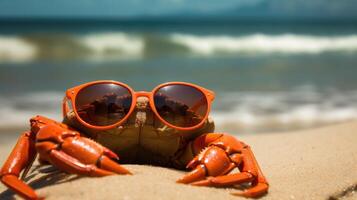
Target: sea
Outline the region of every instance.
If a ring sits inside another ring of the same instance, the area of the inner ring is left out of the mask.
[[[297,130],[348,121],[357,119],[357,23],[353,21],[278,21],[274,20],[248,21],[236,19],[205,20],[201,19],[144,19],[20,19],[0,19],[0,129],[28,126],[28,118],[38,114],[61,120],[61,101],[66,89],[93,80],[114,80],[126,83],[136,90],[150,91],[158,84],[171,81],[182,81],[194,83],[215,91],[216,98],[212,106],[211,116],[215,121],[218,131],[225,131],[234,134],[250,134]]]

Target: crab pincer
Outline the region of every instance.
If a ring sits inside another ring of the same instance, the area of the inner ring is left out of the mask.
[[[232,194],[247,197],[258,197],[264,195],[268,189],[268,184],[261,171],[258,166],[250,147],[227,135],[223,135],[218,137],[217,141],[210,143],[207,147],[203,148],[200,152],[192,161],[188,163],[187,168],[192,170],[177,181],[179,183],[183,183],[198,186],[227,187],[247,183],[251,184],[249,188],[241,192],[232,193]],[[240,171],[231,173],[236,167]],[[232,143],[229,145],[226,143],[228,142]]]
[[[41,116],[37,116],[31,119],[31,131],[26,132],[21,136],[9,157],[0,171],[0,181],[26,199],[40,199],[31,187],[18,177],[23,170],[25,174],[27,170],[31,166],[37,154],[39,154],[40,160],[48,162],[65,172],[74,174],[98,177],[117,174],[131,174],[131,172],[113,160],[118,160],[119,158],[115,153],[103,146],[90,139],[81,136],[80,133],[72,129],[66,125]]]
[[[66,172],[90,176],[103,176],[115,174],[131,174],[129,171],[113,160],[113,159],[118,160],[119,158],[115,153],[92,140],[81,136],[78,132],[66,129],[54,124],[51,124],[44,127],[38,132],[37,137],[36,149],[42,159],[48,160],[51,163],[60,169]]]

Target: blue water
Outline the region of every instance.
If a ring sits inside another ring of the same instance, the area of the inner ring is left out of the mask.
[[[137,90],[150,90],[158,84],[169,81],[181,81],[192,82],[214,90],[217,94],[212,114],[223,129],[241,131],[263,131],[294,129],[344,121],[357,118],[357,25],[352,22],[318,22],[278,23],[274,22],[210,21],[123,21],[30,21],[23,22],[15,21],[0,21],[0,127],[8,125],[16,126],[25,122],[30,115],[41,114],[60,118],[60,101],[65,89],[89,81],[103,79],[111,79],[125,82]]]

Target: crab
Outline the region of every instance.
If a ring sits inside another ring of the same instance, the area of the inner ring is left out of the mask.
[[[130,171],[120,164],[130,163],[155,165],[190,171],[178,180],[177,183],[190,184],[196,186],[231,187],[238,185],[246,185],[246,189],[231,194],[247,197],[259,197],[267,193],[269,185],[260,168],[252,152],[250,146],[237,139],[233,136],[225,133],[214,133],[214,121],[208,116],[203,125],[193,130],[177,130],[162,123],[153,112],[148,104],[149,100],[146,96],[138,96],[136,102],[136,106],[130,116],[119,126],[106,130],[98,130],[82,125],[73,111],[63,110],[63,121],[59,122],[39,115],[30,119],[30,130],[23,133],[0,171],[1,182],[21,196],[26,199],[41,199],[32,188],[26,184],[23,180],[37,156],[40,164],[50,164],[65,172],[86,176],[99,177],[118,174],[125,175],[133,175]],[[185,105],[176,101],[171,101],[179,111]],[[98,104],[113,97],[110,93],[102,99],[95,102]],[[93,105],[87,105],[86,109],[90,110]]]

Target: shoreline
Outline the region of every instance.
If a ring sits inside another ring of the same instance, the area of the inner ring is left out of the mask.
[[[266,200],[277,199],[356,199],[357,161],[357,146],[355,142],[357,138],[357,121],[351,121],[346,123],[342,123],[314,129],[277,133],[242,135],[237,136],[238,139],[251,146],[259,164],[270,185],[269,193],[260,199]],[[144,165],[124,165],[134,172],[134,176],[114,176],[98,178],[77,177],[73,175],[63,175],[63,173],[49,174],[45,172],[48,167],[41,171],[37,169],[29,181],[39,194],[45,196],[49,199],[66,199],[70,198],[81,199],[168,199],[172,200],[189,198],[200,199],[246,199],[230,195],[235,189],[197,187],[180,184],[176,184],[175,180],[182,176],[185,172],[166,168]],[[16,141],[4,143],[0,148],[0,164],[4,161]],[[13,193],[8,191],[1,183],[0,188],[0,197],[11,198]],[[5,137],[1,133],[0,137]]]

